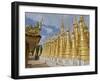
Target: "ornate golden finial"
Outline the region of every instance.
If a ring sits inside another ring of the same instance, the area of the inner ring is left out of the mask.
[[[84,17],[82,16],[80,16],[80,18],[79,22],[83,22],[84,21]]]
[[[78,24],[77,19],[76,15],[73,21],[74,26],[76,24]]]
[[[62,17],[61,24],[61,30],[60,28],[61,33],[64,32],[64,21]]]

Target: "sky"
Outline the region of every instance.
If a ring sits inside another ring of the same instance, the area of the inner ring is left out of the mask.
[[[60,31],[59,28],[60,30],[62,20],[63,20],[65,32],[67,30],[71,31],[73,27],[73,22],[75,17],[77,17],[78,22],[79,20],[80,15],[82,15],[84,18],[86,24],[89,29],[89,15],[84,15],[80,14],[79,15],[71,14],[62,14],[48,13],[39,13],[29,12],[25,12],[25,26],[30,25],[32,25],[34,28],[34,24],[35,25],[37,21],[41,21],[41,19],[43,19],[42,26],[41,34],[42,38],[41,37],[40,44],[41,44],[49,37],[51,37],[55,34]]]

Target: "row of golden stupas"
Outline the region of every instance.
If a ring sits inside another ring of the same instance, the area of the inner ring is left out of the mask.
[[[64,27],[65,29],[64,25],[63,20],[62,20],[59,34],[56,35],[52,37],[47,39],[43,45],[43,49],[41,57],[41,61],[45,61],[48,65],[54,66],[61,65],[87,65],[89,64],[89,32],[88,28],[86,24],[83,16],[80,16],[79,21],[77,21],[77,17],[74,18],[73,20],[74,20],[72,24],[73,24],[73,26],[72,31],[66,30],[68,31],[63,31],[65,30]]]

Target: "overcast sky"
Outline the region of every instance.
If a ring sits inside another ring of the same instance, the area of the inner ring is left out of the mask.
[[[64,27],[66,31],[67,30],[69,29],[69,31],[71,31],[73,26],[73,21],[76,15],[78,22],[79,20],[79,18],[81,14],[77,15],[71,14],[58,14],[44,13],[39,13],[29,12],[25,12],[25,25],[32,25],[34,28],[34,26],[38,20],[39,22],[43,17],[43,22],[41,34],[42,38],[40,42],[41,43],[47,38],[49,37],[47,36],[51,36],[57,33],[57,31],[58,33],[61,26],[61,22],[63,18]],[[84,16],[84,19],[87,26],[89,27],[89,15],[83,15]]]

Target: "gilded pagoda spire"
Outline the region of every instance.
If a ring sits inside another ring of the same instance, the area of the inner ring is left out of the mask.
[[[64,21],[62,17],[61,22],[60,32],[63,33],[64,31]]]
[[[80,18],[79,22],[84,22],[84,17],[82,16],[80,16]]]
[[[78,25],[77,19],[76,15],[73,21],[73,24],[76,25]]]
[[[62,54],[64,54],[64,35],[63,37],[64,33],[64,25],[63,21],[64,23],[63,19],[62,17],[60,30],[60,34],[59,43],[60,41],[59,50],[59,57],[62,58]]]
[[[75,36],[75,42],[77,55],[78,55],[78,53],[79,47],[78,49],[79,45],[79,30],[78,23],[76,15],[73,22],[73,32]]]
[[[87,40],[86,35],[84,31],[85,25],[84,26],[84,22],[85,24],[84,19],[82,15],[80,18],[79,25],[80,33],[80,37],[79,41],[80,39],[79,50],[80,56],[80,60],[82,60],[81,63],[82,61],[81,66],[83,62],[83,64],[84,64],[88,63],[89,59],[89,50],[87,42],[88,38]]]
[[[73,31],[75,35],[75,39],[78,43],[79,35],[79,31],[78,24],[76,16],[75,17],[73,24]],[[76,46],[78,46],[77,44]]]

